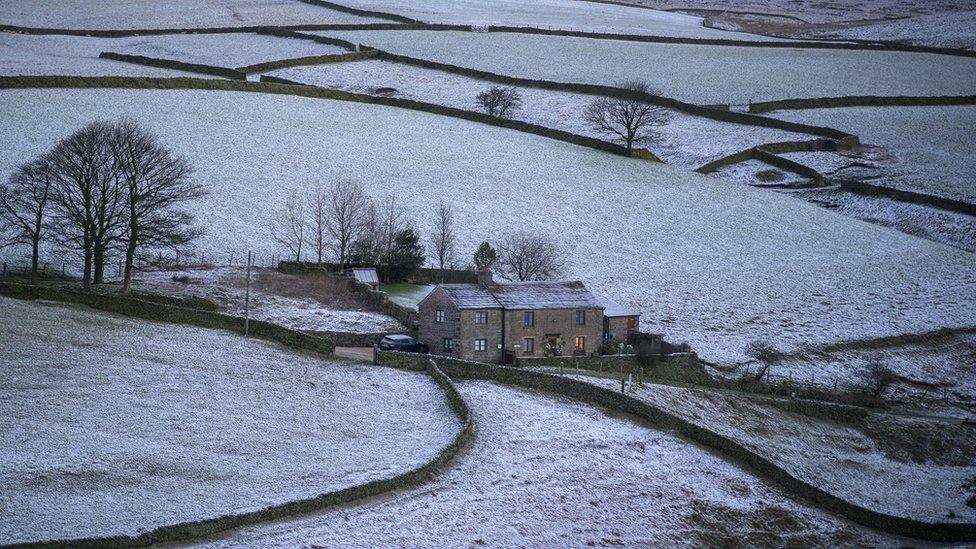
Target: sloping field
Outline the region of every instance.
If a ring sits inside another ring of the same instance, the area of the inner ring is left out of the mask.
[[[292,190],[306,191],[318,183],[349,176],[363,182],[378,199],[392,192],[412,213],[422,234],[432,226],[434,205],[441,198],[457,207],[459,251],[468,257],[481,241],[496,239],[503,227],[550,234],[566,252],[569,276],[585,281],[595,292],[644,312],[643,329],[666,332],[671,339],[687,339],[707,360],[737,360],[747,340],[767,336],[786,346],[897,334],[976,324],[976,277],[973,255],[879,226],[853,220],[789,197],[708,178],[669,166],[616,156],[519,132],[396,108],[281,96],[211,91],[83,90],[11,90],[0,92],[0,121],[9,129],[0,136],[0,177],[6,177],[17,163],[49,147],[60,137],[89,120],[127,114],[145,122],[197,166],[197,178],[213,191],[197,208],[200,221],[208,230],[200,246],[209,252],[250,249],[263,254],[274,252],[266,217]]]
[[[282,347],[221,332],[139,321],[78,308],[0,298],[0,365],[0,509],[0,544],[37,540],[130,534],[163,525],[258,509],[396,475],[430,460],[461,428],[438,387],[426,375],[357,366],[288,351]]]
[[[433,482],[421,488],[336,511],[242,529],[196,546],[219,547],[498,547],[819,546],[871,546],[893,542],[793,500],[753,476],[676,437],[607,414],[594,407],[545,395],[483,382],[465,382],[458,387],[471,406],[478,432],[470,450]]]
[[[535,0],[528,2],[517,0],[343,0],[344,5],[363,9],[390,12],[431,23],[519,26],[626,34],[636,34],[696,38],[712,38],[746,40],[777,40],[767,37],[710,29],[702,26],[703,18],[674,13],[602,3],[573,0]]]
[[[153,0],[5,0],[0,6],[0,24],[28,27],[98,30],[218,27],[237,27],[267,25],[342,24],[385,22],[389,21],[362,17],[292,0],[184,0],[163,3]]]
[[[397,90],[395,96],[470,110],[481,110],[474,100],[477,94],[496,84],[484,80],[406,64],[374,59],[352,63],[336,63],[285,69],[270,74],[292,81],[362,93],[374,93],[378,87],[391,87]],[[770,128],[721,122],[671,110],[669,123],[657,129],[662,139],[639,145],[650,149],[665,162],[693,169],[724,156],[759,144],[780,141],[808,140],[812,136]],[[610,141],[616,137],[597,131],[583,119],[584,111],[597,97],[579,93],[521,87],[522,107],[512,115],[514,119]]]
[[[815,123],[833,127],[859,135],[862,143],[884,147],[895,156],[888,165],[882,166],[885,177],[872,183],[969,202],[976,203],[976,136],[976,106],[921,106],[917,107],[856,107],[786,111],[777,111],[769,116],[804,123]],[[971,71],[968,75],[972,81],[976,74]]]
[[[98,58],[102,51],[114,51],[148,39],[136,38],[100,38],[54,35],[28,35],[0,32],[0,74],[5,75],[131,76],[185,77],[188,73],[175,70],[145,66]],[[197,77],[206,78],[205,75],[193,74]]]
[[[645,43],[570,37],[502,33],[345,31],[319,33],[369,45],[395,53],[513,76],[556,81],[611,85],[632,79],[644,80],[670,97],[703,104],[732,103],[800,97],[859,95],[962,95],[975,93],[973,75],[976,71],[976,59],[917,53],[875,51],[774,48]]]

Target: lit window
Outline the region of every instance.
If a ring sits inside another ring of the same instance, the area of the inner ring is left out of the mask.
[[[530,354],[534,353],[534,338],[524,338],[524,342],[523,346],[525,354]]]
[[[476,339],[475,342],[475,351],[487,351],[487,339]]]
[[[576,324],[579,325],[585,325],[586,323],[586,311],[584,310],[578,310],[580,311],[576,311]]]
[[[526,311],[524,314],[524,326],[530,327],[535,325],[535,320],[534,311]]]
[[[574,350],[579,352],[585,351],[585,336],[576,336],[574,342]]]
[[[435,322],[438,323],[443,323],[444,321],[444,311],[441,309],[437,309],[435,315]]]
[[[488,324],[488,311],[477,311],[475,320],[477,324]]]
[[[452,351],[454,347],[454,343],[453,339],[449,338],[444,338],[443,341],[443,350],[446,352],[450,352]]]

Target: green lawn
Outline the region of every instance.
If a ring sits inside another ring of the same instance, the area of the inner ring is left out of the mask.
[[[385,284],[380,286],[379,290],[388,294],[391,300],[397,304],[409,308],[416,309],[418,304],[434,287],[433,285],[421,285],[406,283],[397,283],[393,284]]]

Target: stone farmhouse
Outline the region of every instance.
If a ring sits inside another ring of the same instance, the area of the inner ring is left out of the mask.
[[[439,285],[418,304],[419,340],[429,346],[431,353],[490,363],[511,363],[515,357],[539,357],[551,354],[566,356],[592,355],[599,353],[609,326],[637,326],[636,318],[626,317],[604,318],[604,305],[591,294],[581,282],[523,282],[499,283],[494,281],[490,269],[478,272],[478,283]]]

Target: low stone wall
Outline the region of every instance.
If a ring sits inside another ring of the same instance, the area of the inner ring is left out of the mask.
[[[731,154],[708,163],[695,170],[700,173],[711,173],[723,167],[754,159],[820,181],[824,180],[822,174],[813,169],[788,159],[776,156],[776,154],[792,152],[832,151],[847,150],[858,145],[860,141],[854,136],[840,140],[828,139],[818,139],[803,141],[794,141],[774,142],[762,144]]]
[[[580,369],[591,371],[606,371],[628,373],[636,373],[640,371],[640,366],[636,359],[636,355],[628,354],[620,355],[572,356],[530,357],[519,357],[516,361],[515,367],[560,367],[567,370]]]
[[[316,65],[345,62],[350,62],[368,59],[375,56],[375,52],[369,51],[362,52],[354,52],[343,54],[337,54],[313,56],[309,56],[279,60],[238,67],[234,70],[247,74],[264,72],[299,66]]]
[[[32,300],[41,299],[81,304],[100,310],[142,319],[190,325],[206,328],[225,330],[240,334],[244,334],[245,322],[243,318],[216,312],[182,307],[113,294],[88,293],[59,288],[0,282],[0,295],[21,299]],[[278,342],[294,348],[312,351],[328,356],[333,355],[334,343],[329,337],[314,336],[265,321],[249,320],[249,334],[258,338]]]
[[[154,67],[171,69],[223,77],[238,80],[246,80],[246,74],[238,70],[208,65],[182,62],[177,60],[161,59],[135,55],[122,54],[111,52],[101,52],[99,58],[107,59]]]
[[[307,331],[308,334],[331,339],[337,347],[370,347],[379,343],[383,337],[394,332],[374,332],[364,333],[348,332],[326,331]]]
[[[836,108],[864,106],[880,107],[891,106],[938,106],[961,105],[976,105],[976,94],[966,96],[852,96],[790,99],[750,103],[749,112],[754,113],[762,113],[780,110]]]
[[[927,205],[942,209],[976,216],[976,204],[945,198],[938,196],[903,190],[885,186],[872,184],[859,181],[841,180],[840,184],[841,188],[857,194],[871,196],[881,196],[904,202]]]
[[[447,357],[377,351],[377,362],[393,364],[409,369],[420,367],[429,360],[435,361],[443,373],[455,379],[485,379],[504,384],[551,392],[639,417],[662,429],[674,431],[691,440],[719,452],[732,462],[742,465],[779,484],[792,493],[828,511],[863,525],[896,535],[935,542],[957,542],[976,541],[976,523],[933,523],[891,515],[866,508],[841,498],[794,476],[781,466],[749,449],[732,439],[690,422],[672,413],[627,395],[568,377],[542,373],[529,370],[460,360]]]

